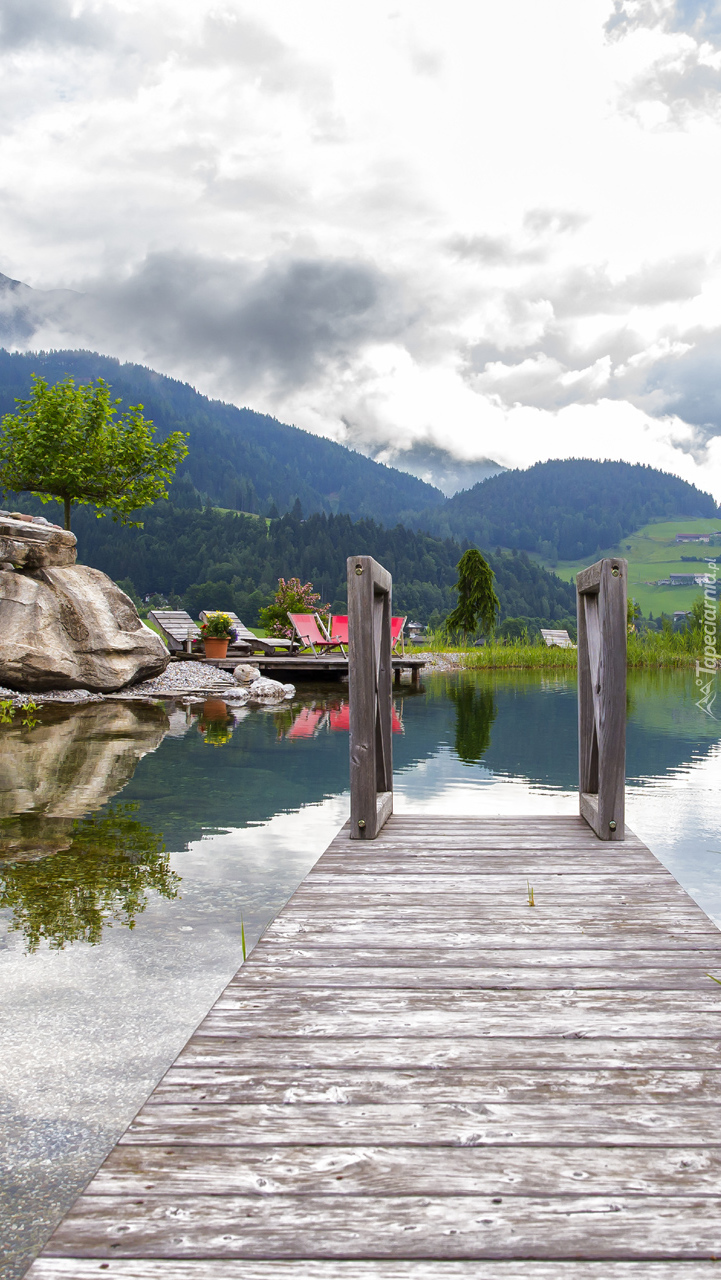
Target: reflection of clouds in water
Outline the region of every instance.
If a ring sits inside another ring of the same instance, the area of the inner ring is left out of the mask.
[[[471,773],[448,747],[442,747],[434,757],[395,776],[394,808],[397,813],[427,813],[481,816],[494,814],[547,813],[577,812],[577,793],[534,784],[525,779],[498,775],[483,765],[475,766]]]
[[[721,743],[711,748],[706,755],[659,778],[633,780],[627,787],[627,819],[632,828],[649,846],[705,911],[721,926]]]
[[[245,879],[251,871],[261,874],[271,874],[282,867],[284,876],[288,871],[305,875],[333,838],[348,816],[349,808],[348,792],[316,804],[305,806],[299,810],[279,814],[263,824],[206,835],[190,843],[187,849],[172,855],[172,867],[184,877],[200,876],[207,881]]]

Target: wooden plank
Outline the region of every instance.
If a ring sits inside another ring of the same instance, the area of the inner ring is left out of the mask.
[[[238,1261],[220,1259],[204,1260],[121,1259],[111,1258],[100,1265],[107,1269],[100,1272],[97,1260],[69,1259],[43,1257],[35,1262],[27,1274],[27,1280],[98,1280],[101,1276],[113,1280],[706,1280],[719,1274],[715,1260],[629,1263],[609,1260],[603,1262],[563,1261],[485,1261],[359,1260],[348,1262],[341,1260],[303,1259],[302,1274],[296,1261],[249,1259]]]
[[[444,911],[456,917],[468,913],[470,895],[473,894],[473,914],[489,913],[494,906],[494,918],[502,908],[518,910],[519,902],[525,914],[528,909],[529,880],[519,876],[513,884],[495,889],[490,885],[444,888],[432,878],[426,892],[421,891],[415,883],[404,888],[397,886],[356,889],[354,881],[336,883],[331,889],[311,883],[305,884],[295,895],[294,904],[297,909],[316,908],[325,903],[335,906],[335,901],[351,910],[354,902],[358,901],[362,912],[395,906],[404,911],[432,911],[437,915]],[[572,911],[591,912],[599,918],[610,908],[613,912],[646,910],[683,919],[687,917],[705,919],[705,913],[672,885],[661,883],[658,887],[646,889],[623,885],[614,890],[605,888],[586,891],[581,887],[565,889],[563,884],[537,877],[533,884],[535,904],[539,914],[552,907],[564,909],[567,915]]]
[[[386,875],[422,874],[437,875],[508,875],[523,876],[527,867],[536,873],[572,875],[581,880],[617,875],[625,880],[637,877],[667,880],[671,874],[649,857],[630,853],[621,858],[605,857],[593,861],[576,852],[504,850],[484,851],[483,855],[457,850],[447,853],[442,849],[435,848],[426,852],[416,849],[410,855],[390,849],[376,857],[376,851],[366,859],[349,854],[333,854],[323,858],[323,875],[352,874],[358,872],[379,877]]]
[[[428,1103],[289,1106],[282,1104],[231,1104],[212,1102],[189,1105],[158,1104],[144,1107],[119,1141],[123,1144],[279,1145],[312,1143],[316,1145],[361,1144],[382,1141],[384,1145],[427,1146],[545,1145],[551,1133],[555,1144],[592,1146],[654,1145],[718,1146],[721,1142],[721,1114],[703,1104],[594,1105],[577,1104]]]
[[[663,918],[638,925],[635,919],[619,920],[610,915],[606,923],[590,923],[582,919],[572,923],[558,918],[548,922],[537,912],[529,912],[521,917],[511,917],[501,925],[481,919],[456,923],[452,927],[416,916],[393,924],[381,917],[371,922],[367,918],[355,920],[349,915],[320,918],[312,915],[302,919],[290,914],[278,916],[262,936],[277,943],[282,940],[311,941],[320,946],[324,938],[330,945],[385,946],[391,936],[395,945],[417,948],[420,938],[427,938],[430,952],[434,938],[434,926],[444,948],[459,947],[465,949],[477,946],[504,948],[530,946],[558,949],[574,946],[595,949],[601,946],[632,950],[655,948],[688,950],[694,944],[703,950],[713,947],[718,937],[718,930],[711,923],[706,927],[695,923],[691,929],[683,921],[676,925]]]
[[[445,966],[495,969],[500,967],[554,970],[591,968],[606,969],[622,963],[624,975],[629,982],[637,977],[642,982],[644,969],[693,970],[705,977],[702,989],[709,989],[705,971],[718,965],[721,960],[721,934],[715,948],[666,949],[662,946],[649,950],[624,950],[621,958],[615,948],[583,948],[551,949],[543,947],[528,947],[463,950],[436,945],[430,953],[428,947],[403,948],[387,942],[382,948],[359,947],[350,954],[348,948],[274,943],[264,935],[254,947],[252,956],[231,981],[238,982],[251,978],[257,966],[272,965],[278,969],[318,965],[330,970],[337,965],[347,966],[352,962],[357,966],[427,967],[431,962],[435,973]]]
[[[258,1018],[289,1016],[314,1019],[321,1015],[346,1016],[351,1007],[355,1018],[410,1014],[439,1017],[448,1013],[456,1018],[509,1015],[527,1022],[540,1007],[537,992],[485,990],[382,990],[370,993],[353,991],[348,997],[332,988],[321,988],[301,993],[270,989],[248,990],[241,984],[229,984],[208,1015],[252,1015]],[[620,1013],[627,1018],[649,1014],[658,1019],[680,1014],[709,1018],[721,1035],[721,994],[714,989],[718,984],[709,984],[709,989],[693,993],[672,991],[601,991],[551,990],[545,993],[542,1003],[544,1017],[568,1012],[613,1017]],[[523,1035],[533,1034],[533,1027],[523,1025]]]
[[[469,902],[458,903],[457,899],[403,901],[400,897],[386,901],[359,901],[355,909],[352,901],[345,898],[333,905],[332,919],[335,926],[340,927],[345,923],[360,928],[381,924],[387,929],[390,916],[400,925],[417,924],[422,937],[424,925],[438,926],[441,921],[453,920],[454,933],[468,929],[481,932],[502,925],[549,932],[557,928],[593,928],[596,932],[605,926],[611,933],[619,929],[637,928],[638,908],[633,901],[592,904],[583,899],[570,899],[565,905],[562,899],[536,898],[535,909],[529,910],[526,886],[519,886],[515,902]],[[680,904],[648,901],[643,903],[644,928],[665,928],[672,924],[678,931],[681,927],[695,934],[701,932],[713,936],[715,928],[694,903]],[[326,898],[307,895],[297,899],[292,922],[297,926],[313,927],[318,919],[324,920],[326,913],[318,909]]]
[[[623,1010],[591,1010],[571,1009],[540,1012],[529,1026],[520,1026],[521,1014],[510,1009],[477,1011],[459,1006],[445,1014],[437,1007],[378,1012],[367,1010],[362,1013],[352,1010],[349,1001],[344,1007],[297,1011],[290,1003],[267,1014],[263,1029],[274,1037],[372,1036],[419,1036],[441,1038],[457,1034],[462,1036],[505,1037],[521,1031],[528,1041],[551,1036],[617,1037],[646,1036],[714,1039],[721,1035],[720,1014],[708,1013]],[[202,1024],[204,1035],[257,1035],[259,1024],[258,1012],[246,1009],[215,1009]]]
[[[214,1102],[241,1104],[358,1104],[512,1102],[587,1101],[612,1103],[674,1101],[721,1103],[721,1071],[640,1069],[586,1070],[575,1068],[544,1070],[530,1065],[525,1069],[507,1070],[367,1069],[294,1069],[280,1065],[270,1072],[243,1072],[232,1068],[172,1066],[148,1100],[147,1106],[163,1104],[186,1105]]]
[[[445,1195],[548,1195],[550,1185],[565,1194],[676,1196],[687,1194],[691,1177],[695,1195],[721,1197],[721,1150],[713,1147],[547,1147],[537,1148],[435,1147],[429,1161],[408,1147],[347,1146],[233,1147],[166,1147],[125,1145],[115,1148],[89,1187],[87,1194],[137,1196],[149,1193],[177,1196],[200,1193],[223,1195],[438,1195],[441,1187]]]
[[[447,872],[415,871],[366,875],[340,870],[326,874],[310,874],[296,892],[296,902],[313,893],[332,895],[362,894],[364,899],[376,895],[426,896],[430,893],[449,895],[479,896],[483,906],[483,895],[511,895],[516,902],[519,890],[526,890],[527,877],[517,871],[510,874],[475,869],[475,871]],[[610,895],[613,902],[632,896],[641,903],[651,899],[666,903],[688,903],[688,896],[677,882],[660,874],[630,874],[608,872],[601,875],[577,875],[535,868],[534,887],[541,893],[562,895],[563,899],[599,900],[599,895]]]
[[[320,961],[292,966],[288,963],[247,965],[242,976],[238,976],[229,984],[230,988],[245,991],[266,987],[308,990],[316,987],[349,990],[357,988],[381,989],[532,990],[536,991],[576,989],[611,990],[708,991],[710,978],[703,969],[684,967],[603,968],[590,966],[541,968],[538,964],[500,967],[481,959],[474,964],[470,954],[465,968],[451,965],[428,967],[428,954],[414,966],[399,963],[396,955],[383,954],[375,966],[360,966],[355,956],[347,958],[353,962],[324,964]],[[721,950],[711,962],[721,977]]]
[[[665,1039],[657,1035],[613,1038],[606,1034],[593,1039],[583,1036],[535,1038],[531,1046],[523,1035],[489,1037],[455,1035],[453,1039],[371,1035],[360,1037],[345,1033],[340,1037],[307,1037],[303,1039],[256,1032],[254,1036],[232,1034],[209,1036],[200,1031],[193,1036],[176,1060],[178,1065],[232,1066],[273,1071],[279,1063],[300,1068],[328,1067],[470,1069],[527,1069],[531,1060],[534,1069],[603,1069],[608,1068],[721,1069],[721,1037],[705,1039],[678,1036]]]
[[[313,1257],[497,1258],[530,1254],[536,1257],[599,1259],[706,1258],[721,1251],[721,1222],[714,1197],[530,1197],[512,1196],[386,1197],[206,1196],[184,1196],[181,1214],[174,1198],[147,1198],[84,1196],[77,1202],[71,1226],[66,1218],[52,1237],[55,1255],[88,1256],[228,1257],[284,1258]]]

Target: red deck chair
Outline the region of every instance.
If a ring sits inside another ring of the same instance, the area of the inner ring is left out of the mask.
[[[346,656],[342,641],[333,635],[328,636],[321,627],[318,617],[314,614],[303,614],[289,613],[288,616],[291,623],[302,647],[310,647],[316,657],[321,652],[333,649],[340,649],[344,657]]]
[[[403,631],[407,617],[393,616],[391,620],[391,642],[392,652],[404,656],[404,642]],[[343,645],[348,645],[348,615],[331,615],[331,633],[340,639]]]
[[[324,714],[324,710],[307,707],[303,707],[296,717],[286,735],[287,739],[307,739],[313,737]]]

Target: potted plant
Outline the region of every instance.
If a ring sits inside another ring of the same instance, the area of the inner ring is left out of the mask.
[[[219,611],[214,611],[206,613],[206,621],[200,626],[205,648],[205,654],[207,658],[221,659],[226,657],[229,642],[233,635],[229,614]]]

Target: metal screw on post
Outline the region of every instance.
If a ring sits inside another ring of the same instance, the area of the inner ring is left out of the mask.
[[[612,831],[616,831],[617,827],[616,821],[612,820],[610,821],[609,822],[609,829]]]
[[[363,567],[360,565],[356,565],[355,570],[356,575],[360,576],[363,572]]]
[[[360,819],[357,824],[359,829],[363,830],[366,826],[365,820],[361,819]]]

